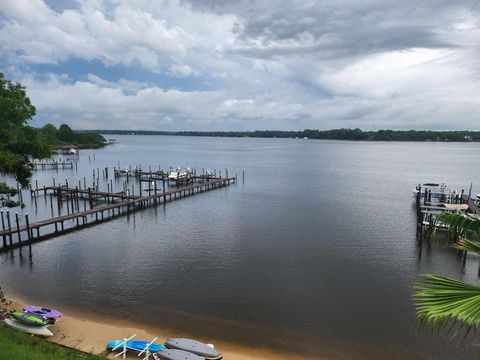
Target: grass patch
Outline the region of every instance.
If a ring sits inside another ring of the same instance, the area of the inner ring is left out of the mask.
[[[14,330],[0,325],[0,360],[13,360],[105,360],[104,357],[86,354],[51,343],[44,339]]]

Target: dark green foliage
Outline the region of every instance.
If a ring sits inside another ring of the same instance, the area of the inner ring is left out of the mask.
[[[46,125],[39,129],[38,130],[41,141],[50,145],[55,145],[59,143],[59,131],[54,125],[50,124],[46,124]]]
[[[466,283],[459,281],[431,274],[418,275],[415,287],[416,290],[413,296],[417,311],[418,316],[424,325],[429,324],[437,330],[449,325],[451,329],[455,329],[455,325],[463,326],[468,330],[477,328],[480,324],[480,286]]]
[[[75,136],[74,132],[68,125],[64,124],[61,124],[58,131],[58,136],[59,140],[66,142],[70,142],[74,140]]]
[[[35,107],[31,104],[30,99],[26,96],[25,89],[21,84],[12,82],[4,79],[3,73],[0,73],[0,126],[4,129],[6,128],[11,129],[12,127],[25,125],[27,121],[34,116],[36,111]],[[3,131],[1,135],[1,140],[5,140]]]
[[[74,136],[74,144],[80,147],[81,148],[96,148],[104,146],[106,144],[106,140],[103,136],[98,133],[94,132],[85,132],[75,131]]]
[[[417,277],[413,298],[418,315],[423,325],[430,325],[437,330],[449,326],[456,331],[462,328],[474,330],[480,326],[480,286],[430,274],[424,274]],[[446,231],[453,235],[451,239],[457,241],[452,245],[458,250],[480,254],[480,242],[476,241],[480,239],[480,219],[469,214],[444,212],[436,218],[436,224],[441,230]],[[437,231],[432,235],[437,237]]]
[[[26,186],[31,175],[30,160],[31,157],[42,158],[49,156],[49,147],[41,142],[35,129],[26,125],[30,118],[35,115],[35,107],[31,104],[30,99],[26,96],[25,89],[21,84],[5,80],[3,74],[0,72],[0,173],[12,174],[22,186]]]
[[[53,125],[48,124],[39,129],[28,126],[27,122],[35,115],[36,111],[30,100],[26,95],[25,88],[20,84],[5,79],[4,75],[0,72],[0,173],[11,175],[24,187],[28,186],[32,171],[31,162],[32,158],[42,159],[50,156],[52,148],[64,145],[76,145],[80,147],[99,147],[105,145],[105,140],[101,135],[93,133],[86,134],[74,132],[68,125],[62,124],[58,130]],[[0,182],[0,205],[7,206],[16,206],[21,204],[9,199],[16,194],[16,190]]]
[[[83,148],[96,148],[104,146],[106,143],[106,139],[98,133],[94,132],[73,131],[67,124],[61,124],[58,130],[53,124],[48,124],[37,130],[39,138],[44,142],[50,145],[55,149],[63,146],[74,145]]]
[[[300,138],[319,139],[365,141],[454,141],[458,142],[462,141],[480,141],[480,132],[466,131],[417,131],[413,130],[403,131],[386,130],[372,131],[365,131],[357,128],[355,129],[336,129],[323,131],[319,130],[306,129],[302,131],[257,130],[255,131],[209,131],[205,132],[199,131],[159,131],[137,130],[133,131],[129,130],[92,130],[92,132],[100,132],[104,134],[127,134],[150,135],[199,136],[224,137],[243,137],[266,138]]]
[[[11,207],[23,205],[19,203],[10,199],[10,197],[12,197],[18,194],[18,192],[16,188],[10,187],[6,184],[2,182],[0,182],[0,204],[3,204],[4,206]]]
[[[76,359],[93,360],[106,359],[103,357],[81,353],[77,351],[64,348],[60,346],[51,343],[46,340],[0,326],[0,359],[19,360],[72,360]]]
[[[27,186],[31,175],[31,158],[44,158],[49,156],[50,152],[49,146],[40,140],[36,129],[27,126],[27,122],[35,115],[35,107],[31,104],[30,100],[26,95],[25,88],[20,84],[4,79],[4,75],[0,72],[0,173],[13,175],[18,182],[23,186]],[[10,199],[16,190],[9,187],[5,184],[1,182],[0,187],[0,205],[11,206],[18,205],[18,203]]]

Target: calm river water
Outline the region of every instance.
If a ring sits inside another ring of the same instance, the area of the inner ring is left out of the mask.
[[[420,246],[415,237],[415,214],[412,190],[418,182],[438,181],[467,191],[473,181],[473,191],[480,192],[480,143],[382,143],[279,139],[218,138],[152,136],[116,136],[118,142],[101,150],[81,150],[78,170],[38,171],[33,175],[40,185],[52,183],[52,178],[77,184],[85,176],[91,181],[92,169],[142,164],[142,169],[175,166],[229,170],[230,175],[239,174],[238,184],[145,210],[34,245],[30,255],[27,249],[0,254],[0,283],[11,294],[34,301],[170,328],[178,328],[203,337],[256,345],[263,345],[282,350],[341,359],[475,359],[479,354],[471,345],[473,339],[450,341],[447,336],[432,335],[419,329],[411,299],[412,284],[418,273],[435,273],[477,283],[478,257],[469,257],[464,269],[455,251],[441,246]],[[50,216],[50,203],[40,195],[36,208],[25,191],[26,210],[33,218],[44,219]],[[120,191],[122,180],[115,181],[115,187]],[[245,170],[245,183],[240,177]]]

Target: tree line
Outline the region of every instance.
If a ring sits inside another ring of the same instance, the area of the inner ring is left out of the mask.
[[[69,145],[74,145],[80,148],[98,148],[106,145],[106,140],[103,136],[96,132],[90,132],[74,131],[67,124],[63,124],[57,129],[53,124],[48,124],[40,128],[33,128],[37,133],[38,137],[41,142],[49,145],[53,149]]]
[[[158,135],[185,136],[229,137],[275,138],[301,138],[318,139],[341,140],[368,141],[451,141],[455,142],[472,141],[480,141],[480,131],[449,131],[409,130],[406,131],[394,130],[362,131],[360,128],[350,129],[341,128],[343,129],[321,130],[307,129],[299,131],[265,130],[247,131],[162,131],[140,130],[89,130],[84,132],[88,133],[117,134]]]

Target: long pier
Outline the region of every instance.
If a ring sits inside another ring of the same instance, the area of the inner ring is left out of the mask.
[[[73,189],[61,186],[55,187],[47,187],[31,190],[33,195],[40,191],[46,193],[51,191],[61,198],[62,193],[90,196],[90,200],[96,197],[115,198],[121,198],[120,202],[113,203],[83,211],[75,212],[65,215],[56,217],[29,224],[28,214],[25,217],[26,223],[20,227],[19,223],[18,214],[14,214],[16,227],[11,225],[10,212],[6,212],[6,220],[2,210],[1,219],[2,230],[0,232],[1,245],[0,250],[4,250],[30,244],[64,233],[112,219],[118,216],[128,214],[134,211],[166,203],[174,200],[226,186],[236,182],[236,177],[227,177],[210,180],[171,190],[150,190],[148,196],[130,196],[123,192],[115,193],[95,191],[91,189]],[[67,223],[74,222],[73,226],[67,227]]]

